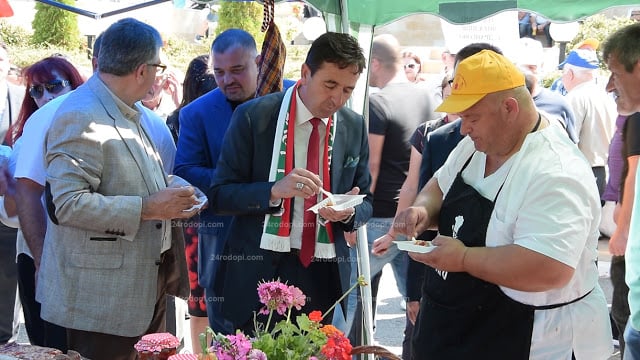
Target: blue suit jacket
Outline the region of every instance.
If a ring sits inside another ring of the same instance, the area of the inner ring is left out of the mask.
[[[183,178],[193,185],[204,191],[210,187],[215,173],[215,166],[221,150],[223,139],[233,112],[231,106],[220,89],[215,89],[193,101],[180,110],[180,130],[175,161],[174,173]],[[224,235],[231,219],[223,216],[216,216],[210,207],[201,212],[199,232],[210,234],[217,240],[207,242],[199,241],[199,254],[198,270],[199,282],[203,287],[211,289],[218,267],[216,261],[212,261],[212,256],[218,255],[222,253]]]
[[[425,136],[423,144],[422,160],[420,169],[419,188],[422,189],[427,182],[432,178],[435,173],[444,163],[451,152],[463,138],[460,132],[461,120],[457,120],[442,126],[431,132]],[[424,277],[425,265],[410,259],[407,280],[407,297],[412,301],[419,301],[421,296],[421,290]],[[420,239],[431,240],[438,234],[434,231],[427,231],[419,236]]]
[[[223,315],[237,327],[246,324],[260,307],[256,290],[259,281],[273,279],[283,253],[264,250],[259,247],[265,215],[279,210],[269,206],[271,188],[274,183],[268,180],[278,114],[284,93],[278,93],[265,96],[243,104],[236,109],[227,133],[218,164],[213,187],[207,193],[212,208],[217,212],[235,216],[228,230],[224,256],[230,260],[225,263],[226,268],[215,282],[222,281],[224,298]],[[357,206],[355,216],[349,224],[334,223],[334,236],[342,291],[348,289],[351,265],[354,260],[349,257],[349,250],[342,231],[351,231],[355,224],[360,225],[366,222],[372,214],[372,196],[370,192],[371,179],[368,167],[368,151],[367,130],[363,117],[346,108],[338,111],[331,169],[331,191],[337,194],[344,193],[356,186],[367,196],[362,204]]]

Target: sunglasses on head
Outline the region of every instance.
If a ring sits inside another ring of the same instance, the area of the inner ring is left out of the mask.
[[[66,87],[70,85],[70,81],[66,80],[55,79],[51,81],[44,84],[32,85],[29,89],[29,93],[32,98],[36,99],[40,99],[44,94],[45,88],[49,93],[53,94],[57,94],[63,90]]]

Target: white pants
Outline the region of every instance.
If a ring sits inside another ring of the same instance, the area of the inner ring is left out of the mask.
[[[599,226],[599,230],[602,235],[607,237],[611,237],[616,228],[616,224],[615,224],[613,216],[616,205],[616,203],[612,201],[606,201],[602,209],[601,216],[601,221]]]

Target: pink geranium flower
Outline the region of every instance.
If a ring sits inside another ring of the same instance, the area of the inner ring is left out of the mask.
[[[292,299],[292,301],[291,306],[296,308],[297,310],[301,310],[301,308],[305,305],[306,301],[306,297],[304,293],[298,288],[294,286],[289,286],[289,291],[291,295]]]
[[[352,347],[348,340],[341,331],[330,325],[324,325],[320,322],[324,319],[321,311],[314,311],[308,315],[304,314],[296,315],[294,323],[291,318],[291,314],[293,307],[299,311],[306,305],[306,295],[297,287],[288,285],[277,280],[258,284],[258,294],[260,302],[265,306],[259,312],[268,316],[266,324],[258,323],[254,312],[255,337],[249,338],[239,330],[233,335],[216,334],[211,328],[207,328],[206,333],[200,335],[200,340],[204,355],[215,354],[218,360],[261,360],[276,359],[309,360],[350,360]],[[326,313],[330,313],[347,295],[351,291],[364,282],[359,278],[358,283],[354,284]],[[269,326],[274,312],[287,317],[271,327]],[[211,346],[208,348],[208,335],[211,335]]]
[[[270,282],[265,282],[258,285],[258,294],[260,302],[265,305],[260,311],[261,314],[267,315],[274,310],[280,315],[285,315],[289,307],[292,306],[293,298],[289,286],[278,281],[274,281]]]

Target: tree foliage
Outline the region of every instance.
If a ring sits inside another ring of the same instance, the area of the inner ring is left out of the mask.
[[[31,40],[34,45],[53,45],[62,47],[68,49],[77,49],[82,45],[78,24],[77,15],[71,12],[52,6],[37,2],[35,6],[36,12],[32,24],[34,32]],[[75,0],[56,0],[57,2],[68,5],[75,5]]]
[[[591,38],[597,39],[602,44],[608,36],[617,30],[634,22],[634,20],[628,18],[618,17],[611,18],[607,17],[602,14],[597,14],[587,18],[581,23],[579,32],[573,40],[567,45],[567,54],[570,50],[574,49],[577,44],[586,39]],[[600,69],[607,69],[606,64],[601,60],[600,65]]]
[[[31,34],[25,29],[21,27],[9,24],[4,20],[0,20],[0,38],[3,42],[9,46],[18,46],[30,43]]]
[[[586,39],[591,38],[597,39],[602,44],[606,39],[610,35],[617,30],[635,22],[632,19],[620,17],[607,17],[602,14],[597,14],[586,18],[580,22],[580,30],[576,36],[566,47],[566,55],[575,48],[577,44]],[[561,71],[555,71],[546,75],[542,82],[544,87],[549,88],[554,81],[561,76]],[[608,72],[608,67],[601,57],[599,57],[600,61],[599,65],[601,70]]]
[[[239,1],[223,1],[220,5],[220,9],[218,13],[218,25],[216,29],[216,36],[225,30],[232,28],[237,28],[242,29],[250,33],[255,39],[259,50],[265,34],[260,31],[263,17],[263,5],[253,1],[249,2]]]

